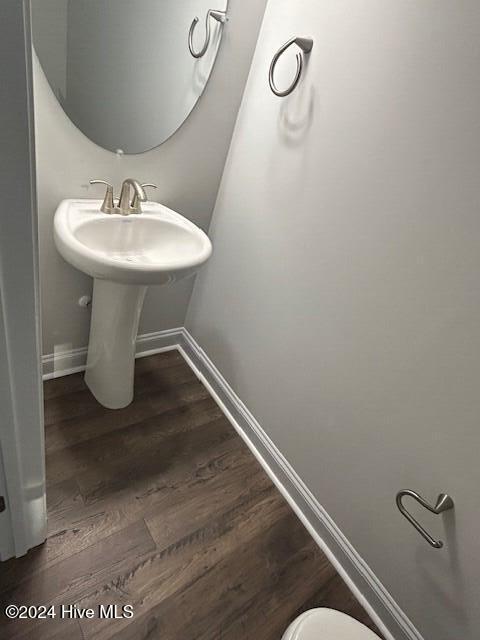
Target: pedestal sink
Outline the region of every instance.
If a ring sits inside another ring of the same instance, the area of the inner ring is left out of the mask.
[[[85,381],[98,401],[107,408],[118,409],[127,406],[133,399],[135,347],[140,315],[148,286],[172,283],[195,273],[211,255],[212,245],[205,233],[181,215],[157,203],[150,202],[143,204],[143,213],[125,216],[100,212],[101,200],[64,200],[57,209],[54,220],[54,235],[57,249],[66,261],[78,269],[94,278],[92,315]]]

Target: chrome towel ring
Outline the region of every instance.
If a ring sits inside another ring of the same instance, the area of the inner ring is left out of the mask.
[[[454,508],[454,503],[452,499],[448,494],[439,494],[435,507],[430,504],[421,496],[413,490],[401,490],[396,497],[396,503],[398,508],[402,514],[415,528],[432,547],[439,549],[443,547],[443,542],[440,540],[435,540],[405,508],[402,502],[403,497],[408,496],[413,498],[426,509],[437,515],[443,512]]]
[[[300,80],[303,71],[304,61],[304,56],[310,53],[313,47],[314,42],[312,38],[304,37],[294,37],[284,44],[273,57],[269,72],[269,82],[272,92],[279,97],[285,97],[291,94],[297,86]],[[297,60],[297,70],[292,84],[285,90],[281,91],[276,86],[274,76],[276,64],[285,51],[294,44],[296,45],[302,50],[302,54],[297,52],[296,56]]]
[[[193,37],[195,29],[199,21],[199,17],[195,17],[190,28],[188,42],[190,52],[193,57],[198,59],[204,56],[210,43],[211,33],[210,18],[213,18],[217,21],[223,24],[227,21],[226,12],[211,9],[207,11],[206,18],[206,37],[204,45],[199,53],[194,50]]]

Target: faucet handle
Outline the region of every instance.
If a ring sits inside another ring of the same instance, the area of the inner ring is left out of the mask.
[[[100,208],[103,213],[110,214],[114,213],[115,209],[114,199],[113,192],[113,186],[109,183],[103,180],[95,179],[90,181],[91,185],[101,184],[106,186],[107,188],[103,203]]]
[[[141,206],[140,201],[137,194],[135,193],[131,204],[133,212],[134,213],[140,213],[141,211]],[[145,183],[141,184],[142,188],[152,188],[157,189],[157,185],[156,185],[152,183]]]

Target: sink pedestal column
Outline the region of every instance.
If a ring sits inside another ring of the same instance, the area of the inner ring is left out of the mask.
[[[133,399],[135,352],[139,321],[147,287],[142,286],[122,284],[104,280],[94,279],[94,285],[90,334],[85,382],[97,400],[104,406],[111,409],[120,409],[130,404]]]

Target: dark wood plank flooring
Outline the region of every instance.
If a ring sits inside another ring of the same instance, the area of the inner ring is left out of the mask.
[[[332,567],[178,352],[174,351],[136,361],[135,400],[126,410],[109,411],[98,404],[87,389],[80,374],[45,382],[45,411],[49,528],[48,541],[25,557],[0,564],[0,638],[12,640],[279,640],[292,619],[308,608],[324,606],[340,609],[373,628],[373,624]],[[81,608],[112,604],[133,606],[133,619],[31,620],[9,621],[3,613],[5,604],[31,605],[74,604]]]

